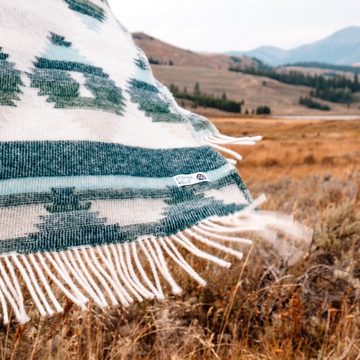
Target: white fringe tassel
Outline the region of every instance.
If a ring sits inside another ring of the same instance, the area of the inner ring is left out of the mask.
[[[294,245],[308,244],[313,233],[307,228],[295,223],[292,218],[264,211],[255,210],[266,198],[262,195],[244,210],[225,217],[212,217],[186,230],[170,236],[156,238],[152,236],[140,238],[132,243],[100,246],[95,248],[89,247],[76,248],[61,252],[43,253],[24,255],[14,253],[4,254],[0,259],[0,302],[4,324],[10,322],[10,309],[18,322],[24,323],[30,320],[27,311],[29,300],[26,307],[22,288],[26,287],[30,298],[39,314],[43,316],[50,316],[63,311],[59,296],[59,292],[83,309],[87,309],[90,301],[101,308],[120,304],[126,307],[136,300],[151,299],[164,299],[163,281],[167,282],[173,294],[179,294],[182,290],[171,273],[167,262],[171,261],[183,270],[201,286],[205,286],[206,282],[185,259],[184,251],[226,268],[231,266],[230,262],[197,247],[194,243],[199,243],[203,247],[212,248],[242,260],[243,254],[240,250],[229,246],[248,246],[253,243],[250,239],[240,236],[241,233],[250,233],[254,232],[272,242],[276,241],[278,232],[288,235],[295,240]],[[274,244],[285,256],[290,255],[288,245],[284,252],[278,242]],[[250,142],[249,138],[242,138],[241,142]],[[220,138],[229,142],[229,138]]]
[[[254,145],[258,142],[262,140],[262,136],[246,137],[239,137],[241,138],[227,136],[220,133],[215,134],[206,136],[202,139],[206,144],[223,153],[230,156],[230,158],[226,158],[228,162],[232,164],[232,165],[236,165],[238,161],[243,160],[243,157],[237,152],[226,147],[226,145],[231,145],[250,146]]]

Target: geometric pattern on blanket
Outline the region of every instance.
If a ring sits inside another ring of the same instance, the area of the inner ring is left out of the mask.
[[[113,305],[127,306],[135,300],[163,298],[165,282],[176,295],[181,290],[170,270],[170,263],[182,269],[202,286],[207,282],[188,264],[185,254],[189,253],[224,267],[230,267],[230,256],[242,259],[242,247],[251,245],[250,236],[254,233],[272,241],[281,233],[296,239],[309,239],[309,230],[293,221],[290,217],[276,215],[259,210],[264,198],[253,200],[235,167],[241,156],[227,145],[250,146],[260,140],[260,136],[236,138],[223,135],[205,118],[180,108],[167,88],[154,79],[147,57],[135,45],[130,35],[114,17],[105,0],[0,0],[1,23],[0,28],[0,293],[1,315],[5,324],[11,320],[11,313],[21,324],[29,320],[29,309],[33,303],[42,317],[63,311],[64,296],[85,310],[91,302],[102,308]],[[283,243],[281,252],[290,253],[293,249],[291,243]]]

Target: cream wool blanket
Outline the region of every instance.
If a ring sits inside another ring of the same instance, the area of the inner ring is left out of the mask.
[[[63,311],[64,296],[85,310],[91,302],[101,307],[116,305],[127,306],[135,300],[163,298],[165,283],[177,295],[181,290],[169,268],[170,263],[186,272],[202,286],[207,282],[187,263],[188,253],[228,268],[230,256],[241,259],[243,247],[252,243],[242,235],[255,233],[271,240],[280,232],[299,238],[308,238],[306,229],[293,223],[290,218],[276,216],[259,210],[263,197],[254,202],[234,166],[242,156],[227,148],[227,144],[254,145],[260,137],[233,138],[223,135],[206,119],[180,108],[168,90],[154,79],[146,55],[135,46],[130,34],[115,19],[105,0],[0,0],[0,301],[4,323],[8,322],[12,313],[19,322],[29,321],[28,309],[34,305],[42,317]],[[222,251],[227,259],[218,257]]]

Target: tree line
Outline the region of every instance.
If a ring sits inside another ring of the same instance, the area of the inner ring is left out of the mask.
[[[168,62],[159,60],[150,56],[148,59],[150,64],[153,65],[164,65],[173,66],[174,64],[174,62],[170,59]]]
[[[283,67],[294,67],[292,66],[307,68],[316,68],[320,69],[338,71],[349,72],[355,74],[360,74],[360,67],[345,65],[338,65],[325,63],[313,62],[295,62],[297,63],[283,65],[285,66]]]
[[[305,106],[309,108],[314,109],[325,111],[330,111],[331,109],[328,105],[319,103],[319,102],[310,97],[300,97],[299,102],[299,104]]]
[[[240,72],[257,76],[262,76],[270,78],[286,84],[307,86],[315,89],[311,91],[310,96],[337,103],[344,103],[348,104],[352,102],[354,93],[360,91],[360,84],[358,74],[355,74],[353,78],[350,78],[346,76],[338,75],[329,78],[322,75],[312,75],[297,71],[280,72],[275,69],[270,67],[248,68],[242,69],[238,67],[230,66],[229,71]]]
[[[185,87],[181,92],[178,86],[171,84],[170,86],[170,90],[174,96],[178,99],[187,100],[192,102],[195,107],[199,106],[203,107],[212,108],[218,109],[226,112],[237,113],[241,113],[242,109],[243,101],[240,102],[228,99],[226,93],[219,97],[201,92],[200,88],[200,84],[197,82],[195,85],[193,93],[189,93]]]

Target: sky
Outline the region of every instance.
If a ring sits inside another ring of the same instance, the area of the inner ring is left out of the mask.
[[[264,45],[271,45],[288,49],[321,39],[342,28],[350,26],[360,26],[360,0],[354,0],[138,0],[108,0],[114,13],[122,24],[126,26],[130,31],[141,31],[177,46],[197,51],[220,52],[235,50],[249,50]]]

